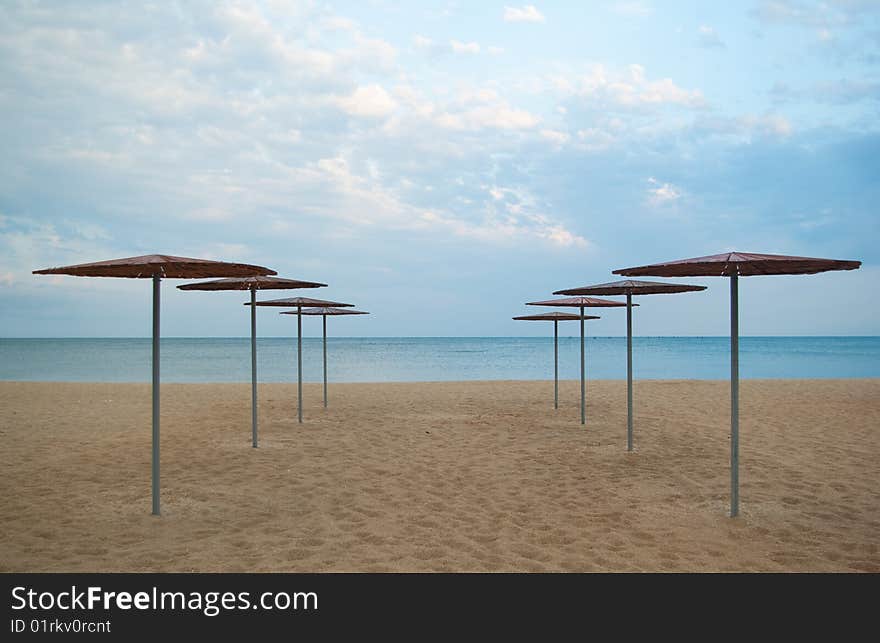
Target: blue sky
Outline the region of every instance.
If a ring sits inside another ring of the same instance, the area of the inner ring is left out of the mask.
[[[737,3],[622,1],[594,2],[275,2],[5,2],[0,9],[0,134],[0,336],[149,336],[150,291],[148,281],[33,276],[33,269],[156,252],[267,265],[283,276],[329,283],[323,290],[263,293],[263,298],[302,295],[353,302],[374,315],[340,320],[335,332],[348,335],[535,335],[548,328],[509,320],[558,289],[609,281],[614,268],[735,250],[863,260],[861,271],[741,280],[742,334],[879,334],[880,223],[880,3],[876,0],[765,0]],[[710,287],[705,293],[640,298],[637,335],[724,335],[727,331],[727,281],[692,279]],[[248,334],[242,294],[178,292],[171,279],[164,284],[163,334],[170,336]],[[609,309],[590,327],[595,335],[623,335],[624,313]],[[266,336],[291,334],[293,321],[262,310],[259,325]]]

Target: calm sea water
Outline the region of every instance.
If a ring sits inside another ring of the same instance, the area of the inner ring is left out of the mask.
[[[328,339],[329,381],[354,382],[525,379],[551,379],[553,375],[553,338],[332,338]],[[61,339],[0,339],[0,380],[143,382],[151,380],[151,339],[145,338]],[[740,373],[743,378],[827,378],[880,377],[880,337],[745,337],[740,339]],[[729,339],[725,337],[634,337],[634,374],[639,379],[675,378],[726,379],[729,374]],[[250,342],[248,338],[165,338],[161,345],[161,374],[163,382],[241,382],[250,381]],[[262,382],[289,382],[296,378],[296,344],[293,338],[263,338],[258,340],[258,376]],[[591,379],[625,379],[626,338],[587,338],[587,377]],[[304,380],[314,382],[322,381],[321,338],[306,338],[303,343]],[[560,378],[578,379],[579,338],[559,338]]]

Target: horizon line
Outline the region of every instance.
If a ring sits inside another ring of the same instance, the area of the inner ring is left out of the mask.
[[[548,338],[543,335],[374,335],[368,336],[346,335],[332,335],[327,339],[519,339]],[[1,340],[79,339],[138,339],[151,340],[152,336],[0,336]],[[814,335],[808,334],[780,335],[740,335],[739,338],[880,338],[880,335],[843,334],[835,335]],[[182,336],[163,336],[159,339],[240,339],[251,340],[249,335],[233,336],[191,335]],[[633,335],[633,338],[698,338],[729,339],[730,335]],[[596,339],[625,339],[627,335],[585,335],[585,337]],[[255,339],[295,339],[295,335],[262,335]],[[322,335],[303,335],[303,339],[322,339]],[[579,338],[579,334],[563,335],[559,337]]]

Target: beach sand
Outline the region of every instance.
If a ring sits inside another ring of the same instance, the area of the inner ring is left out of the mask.
[[[578,424],[578,382],[561,383],[559,411],[552,407],[552,382],[481,382],[330,385],[330,409],[321,408],[321,385],[305,385],[304,425],[295,421],[295,386],[269,383],[260,387],[261,448],[250,448],[250,388],[248,384],[162,385],[162,517],[150,516],[150,388],[148,384],[0,383],[0,492],[0,571],[297,571],[529,571],[880,571],[880,380],[744,381],[741,392],[741,517],[729,519],[729,385],[722,381],[637,381],[635,453],[625,451],[626,409],[624,381],[588,381],[587,426]]]

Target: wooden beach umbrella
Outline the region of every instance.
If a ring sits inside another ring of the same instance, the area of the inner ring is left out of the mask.
[[[341,303],[316,299],[299,297],[271,300],[257,301],[253,303],[248,302],[244,305],[288,307],[295,307],[297,310],[297,339],[298,379],[297,383],[298,393],[298,421],[302,424],[302,314],[303,308],[327,307],[353,307],[353,304]]]
[[[527,305],[545,306],[578,307],[580,311],[580,373],[581,395],[581,424],[585,424],[585,360],[584,309],[587,307],[622,307],[626,305],[625,303],[609,300],[589,297],[572,297],[568,298],[527,303]]]
[[[256,290],[286,290],[293,289],[326,287],[327,284],[289,279],[269,276],[255,276],[253,277],[231,278],[199,283],[180,285],[177,289],[186,290],[213,291],[237,291],[250,290],[252,304],[256,301]],[[252,380],[252,448],[258,448],[257,399],[257,369],[256,346],[256,307],[252,305],[251,309],[251,350]]]
[[[739,381],[738,276],[813,274],[828,271],[858,269],[861,261],[852,261],[752,253],[729,252],[715,255],[672,261],[637,267],[614,270],[613,274],[628,276],[696,277],[705,276],[728,277],[730,281],[731,393],[731,493],[730,516],[735,517],[739,512]]]
[[[370,314],[369,312],[356,310],[350,308],[318,307],[316,308],[306,308],[302,310],[301,315],[322,316],[323,326],[323,402],[325,409],[328,405],[327,380],[327,316],[352,315],[361,315]],[[292,311],[286,311],[279,314],[289,315],[298,314]]]
[[[146,278],[153,280],[152,360],[152,515],[160,515],[159,445],[160,427],[159,377],[160,369],[160,283],[163,278],[183,279],[221,277],[243,277],[277,274],[273,270],[260,266],[163,255],[147,255],[134,257],[39,270],[33,273],[97,277]]]
[[[706,290],[705,286],[630,280],[613,282],[557,291],[552,294],[559,295],[625,295],[627,303],[627,451],[633,451],[633,385],[632,362],[632,295],[640,295],[688,292]]]
[[[583,319],[578,314],[559,312],[549,312],[540,314],[519,316],[511,318],[514,320],[533,321],[553,321],[554,325],[554,408],[558,410],[558,322]],[[582,316],[586,320],[599,319],[599,316]]]

